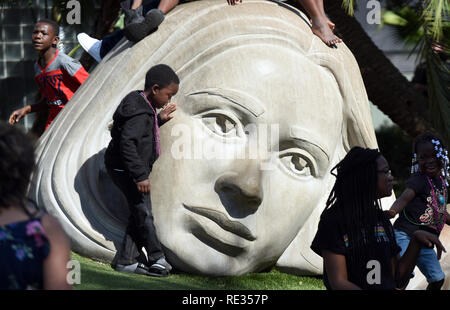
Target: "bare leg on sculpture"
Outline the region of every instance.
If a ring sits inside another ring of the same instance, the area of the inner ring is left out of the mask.
[[[323,0],[298,0],[303,7],[304,7],[311,19],[312,27],[312,32],[322,40],[326,44],[330,46],[343,41],[333,33],[334,25],[326,16],[323,6]]]

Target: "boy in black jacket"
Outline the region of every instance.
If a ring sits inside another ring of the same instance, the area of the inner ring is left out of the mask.
[[[177,93],[179,85],[179,79],[175,72],[167,65],[160,64],[153,67],[146,73],[145,91],[133,91],[124,98],[117,108],[113,116],[113,125],[111,131],[112,138],[105,153],[105,166],[114,183],[118,186],[125,196],[128,202],[130,213],[129,221],[122,246],[118,250],[111,266],[117,271],[144,274],[152,276],[168,276],[171,266],[167,263],[154,227],[151,205],[149,177],[153,164],[160,155],[159,132],[159,127],[173,117],[172,113],[176,110],[176,104],[169,104],[171,97]],[[162,108],[161,114],[157,115],[156,110]],[[142,249],[145,249],[147,258]],[[139,254],[136,253],[136,246]]]

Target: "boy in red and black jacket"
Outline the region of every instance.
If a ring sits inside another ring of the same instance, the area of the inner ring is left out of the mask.
[[[59,27],[57,23],[51,20],[43,19],[36,23],[32,36],[32,40],[35,50],[39,52],[39,57],[35,64],[35,80],[39,88],[41,95],[41,99],[38,103],[26,106],[13,112],[9,119],[9,124],[15,124],[27,114],[43,110],[48,108],[48,116],[45,129],[48,128],[56,116],[64,107],[74,94],[80,85],[86,80],[89,75],[83,67],[78,61],[58,50],[56,47],[59,40]]]

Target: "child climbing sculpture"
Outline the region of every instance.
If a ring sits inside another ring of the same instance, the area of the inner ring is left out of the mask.
[[[125,36],[129,40],[133,42],[138,42],[157,29],[159,25],[163,22],[165,15],[178,5],[179,0],[160,0],[150,1],[144,4],[142,0],[128,0],[121,3],[121,7],[125,15],[125,27],[106,36],[101,40],[96,39],[91,37],[85,33],[78,34],[77,38],[80,44],[97,62],[101,62],[102,58]],[[334,34],[335,24],[329,20],[325,13],[324,9],[323,0],[294,0],[299,2],[306,11],[311,19],[312,28],[312,32],[326,44],[332,46],[343,41]],[[242,0],[227,0],[227,3],[232,6],[242,2]]]
[[[167,13],[168,13],[179,4],[180,0],[153,0],[149,1],[137,0],[127,0],[120,3],[125,16],[124,24],[124,28],[116,31],[106,36],[101,40],[96,39],[91,37],[85,33],[78,34],[77,38],[82,48],[90,54],[99,64],[105,55],[106,56],[124,36],[132,42],[137,43],[156,30],[163,21]],[[233,6],[243,1],[241,0],[227,0],[228,4]]]

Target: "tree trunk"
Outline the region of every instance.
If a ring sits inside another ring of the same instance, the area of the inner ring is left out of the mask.
[[[427,100],[423,95],[415,90],[412,85],[390,61],[378,47],[374,43],[354,17],[348,15],[341,6],[342,1],[332,0],[324,0],[324,4],[326,12],[329,17],[336,25],[335,32],[345,43],[352,52],[359,65],[368,96],[369,100],[394,121],[400,127],[411,136],[414,137],[428,129],[432,129]],[[302,8],[296,3],[289,1],[289,4],[300,9]]]

